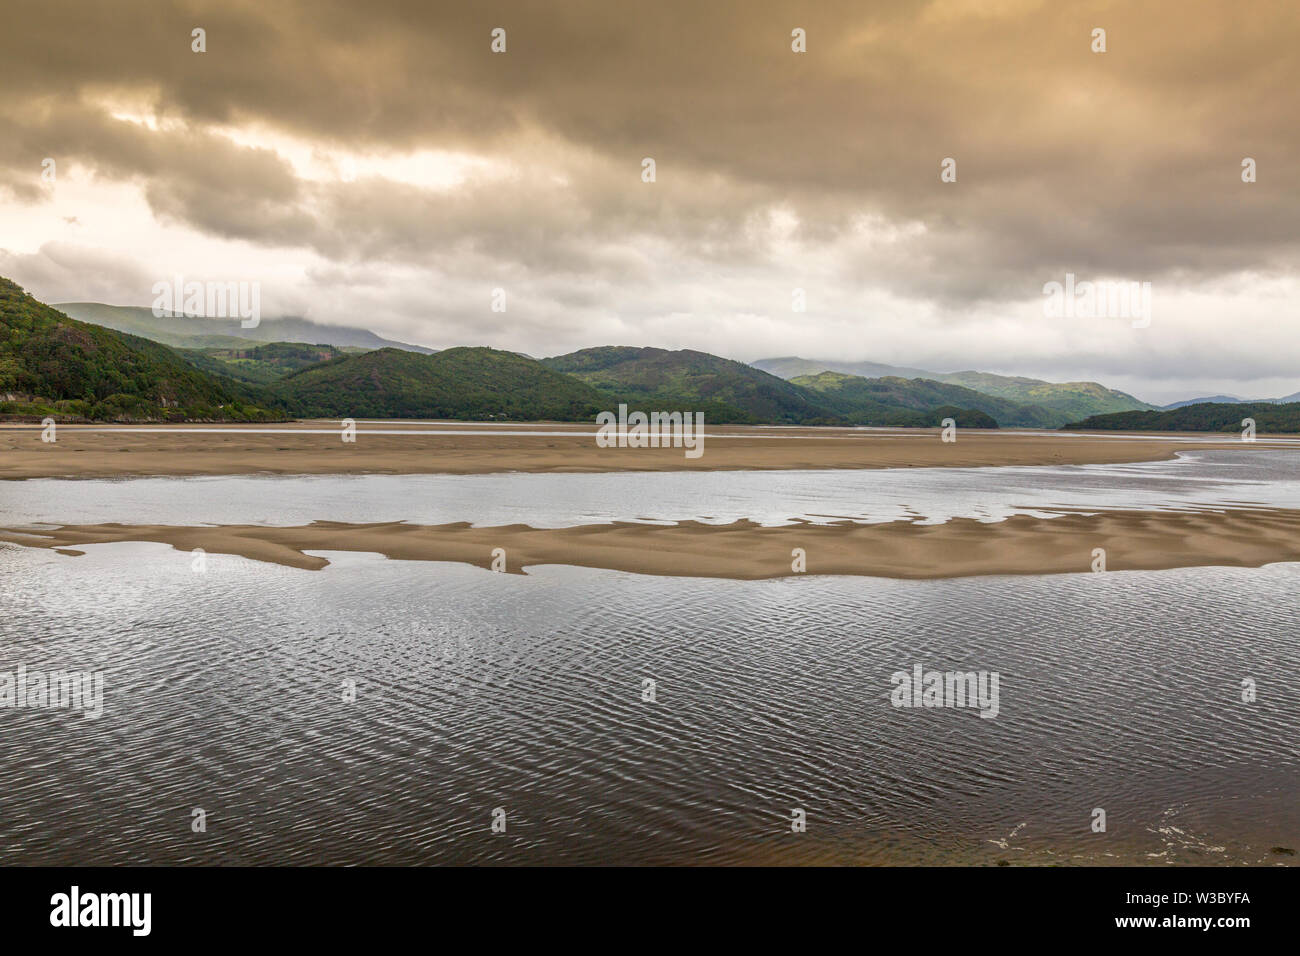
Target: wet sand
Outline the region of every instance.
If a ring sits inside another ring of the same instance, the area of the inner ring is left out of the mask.
[[[792,553],[797,547],[806,553],[806,573],[916,578],[1091,572],[1096,548],[1105,549],[1107,571],[1206,566],[1255,566],[1300,559],[1300,510],[1253,509],[1216,512],[1136,512],[1072,513],[1053,518],[1018,516],[992,524],[964,518],[933,526],[912,523],[761,526],[747,521],[715,526],[690,521],[672,525],[617,523],[540,530],[523,525],[478,528],[462,523],[434,526],[321,522],[295,527],[248,525],[193,527],[112,524],[0,530],[0,541],[49,548],[71,555],[84,545],[129,541],[166,543],[185,553],[196,548],[315,571],[327,567],[328,560],[304,552],[334,550],[378,553],[394,559],[461,562],[490,568],[494,549],[504,549],[504,570],[515,574],[535,565],[562,564],[658,575],[750,579],[796,576]]]
[[[338,550],[377,553],[399,559],[464,562],[489,567],[493,549],[504,548],[510,573],[541,564],[564,564],[648,574],[753,579],[808,573],[920,578],[1089,571],[1095,548],[1105,548],[1109,570],[1154,569],[1203,565],[1251,566],[1300,559],[1300,511],[1254,509],[1219,512],[1112,512],[1044,518],[1019,516],[993,524],[965,518],[938,525],[906,523],[763,526],[745,520],[728,525],[613,523],[555,529],[509,526],[315,523],[301,527],[120,525],[66,526],[53,531],[0,527],[0,540],[51,548],[72,556],[80,545],[121,541],[151,541],[308,569],[322,569],[328,562],[305,552]],[[293,474],[569,472],[1009,466],[1134,462],[1168,459],[1187,448],[1243,448],[1243,442],[1218,436],[1194,445],[1147,435],[1072,436],[1026,432],[962,430],[955,443],[942,442],[938,430],[862,430],[723,426],[710,429],[702,458],[688,460],[681,449],[599,448],[588,424],[487,425],[460,423],[360,422],[355,443],[343,442],[336,422],[301,422],[272,426],[181,426],[176,430],[105,426],[59,427],[56,443],[42,443],[39,427],[0,430],[0,478]],[[792,568],[792,550],[806,551],[805,573]]]
[[[1188,444],[1139,435],[1068,436],[1008,431],[960,430],[956,442],[944,443],[937,429],[913,429],[872,432],[833,428],[709,427],[702,457],[688,460],[681,449],[598,448],[590,424],[488,426],[462,423],[421,424],[400,422],[360,423],[355,443],[343,443],[337,422],[303,422],[270,426],[177,426],[196,430],[153,431],[131,426],[59,426],[56,442],[42,442],[40,426],[0,428],[0,478],[169,476],[285,474],[584,472],[692,470],[856,469],[939,466],[1051,465],[1132,462],[1169,459]],[[1241,448],[1242,443],[1227,436],[1213,436],[1213,441],[1194,448]],[[419,434],[420,429],[441,429],[454,434]]]

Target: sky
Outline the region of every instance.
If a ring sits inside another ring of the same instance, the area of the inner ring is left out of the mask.
[[[604,343],[698,349],[744,361],[789,355],[1102,382],[1156,403],[1216,393],[1265,398],[1300,391],[1300,56],[1300,3],[965,0],[779,3],[764,0],[457,2],[306,0],[230,2],[7,0],[0,49],[0,272],[43,300],[150,306],[158,281],[259,282],[263,316],[296,315],[426,346],[489,345],[544,357]],[[1087,307],[1049,315],[1045,285],[1072,282],[1150,283],[1150,321]]]

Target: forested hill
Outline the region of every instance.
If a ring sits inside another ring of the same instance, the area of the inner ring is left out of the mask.
[[[593,420],[596,414],[609,407],[609,399],[578,380],[552,370],[535,360],[515,353],[480,347],[458,347],[427,355],[387,348],[324,362],[286,376],[270,387],[270,393],[296,414],[305,417],[338,416],[346,417],[541,420]]]
[[[1109,430],[1241,432],[1243,419],[1254,419],[1257,433],[1279,433],[1300,434],[1300,401],[1282,404],[1266,403],[1201,403],[1164,411],[1134,411],[1092,416],[1084,420],[1062,426],[1067,430]]]
[[[258,405],[253,394],[232,380],[212,376],[194,367],[167,347],[151,341],[73,319],[30,296],[15,283],[0,276],[0,416],[127,421],[156,420],[186,420],[258,421],[284,417]]]

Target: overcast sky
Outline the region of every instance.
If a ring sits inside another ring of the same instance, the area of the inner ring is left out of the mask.
[[[0,271],[42,299],[150,306],[158,280],[260,281],[263,312],[358,326],[431,348],[478,343],[546,356],[604,343],[699,349],[742,360],[781,355],[880,361],[945,371],[971,368],[1059,380],[1095,379],[1157,402],[1223,391],[1262,398],[1300,390],[1300,2],[969,0],[772,3],[759,0],[656,2],[220,2],[8,0],[0,39]],[[1047,317],[1042,288],[1072,272],[1080,280],[1151,282],[1150,326],[1119,317]],[[940,181],[943,159],[956,160],[956,182]],[[1255,159],[1257,182],[1243,183],[1243,159]],[[493,53],[491,32],[506,30],[506,52]],[[194,28],[206,30],[206,53],[192,51]],[[494,288],[505,289],[506,312],[491,311]],[[806,31],[806,53],[791,50],[794,29]],[[1106,53],[1093,52],[1095,28],[1105,29]],[[655,159],[655,182],[642,181],[645,157]],[[804,289],[807,311],[794,311],[794,289]],[[43,160],[54,159],[54,182],[42,179]]]

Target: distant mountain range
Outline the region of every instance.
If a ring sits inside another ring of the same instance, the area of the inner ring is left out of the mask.
[[[326,326],[296,318],[264,319],[256,329],[195,317],[156,318],[149,309],[76,302],[62,306],[69,316],[36,301],[7,279],[0,282],[0,414],[110,420],[201,418],[262,420],[273,417],[419,417],[476,420],[590,420],[621,403],[646,411],[699,411],[712,423],[813,425],[933,426],[950,417],[963,427],[1179,428],[1182,421],[1214,424],[1221,419],[1192,413],[1162,419],[1163,410],[1093,382],[1059,383],[973,371],[946,373],[866,362],[830,362],[788,356],[748,364],[697,351],[606,345],[540,360],[512,351],[466,347],[435,351],[388,341],[364,329]],[[1179,403],[1198,408],[1232,408],[1235,415],[1246,405]],[[1258,427],[1275,429],[1273,417],[1263,416]]]
[[[1199,404],[1285,404],[1300,401],[1300,391],[1290,395],[1281,398],[1259,399],[1243,399],[1233,396],[1221,395],[1199,398],[1172,403],[1161,408],[1171,410]]]
[[[932,426],[951,416],[963,427],[997,427],[998,422],[967,401],[978,396],[967,390],[961,395],[920,388],[904,381],[887,396],[863,395],[848,389],[823,388],[824,382],[799,380],[788,382],[749,365],[698,351],[618,346],[595,347],[541,361],[549,367],[576,377],[608,396],[610,401],[624,401],[638,408],[703,410],[706,420],[722,423],[829,424]],[[868,383],[866,379],[842,376],[856,383]]]
[[[750,363],[754,367],[786,380],[817,374],[828,371],[867,378],[892,376],[906,378],[925,378],[936,381],[936,373],[920,369],[865,361],[849,362],[829,360],[813,360],[796,357],[783,357],[758,360]]]
[[[1055,427],[1091,415],[1134,410],[1149,410],[1157,407],[1118,390],[1109,389],[1095,382],[1053,383],[1031,378],[1006,376],[976,371],[945,373],[866,362],[850,362],[784,357],[759,360],[751,363],[754,367],[791,380],[799,380],[825,372],[831,372],[874,379],[884,377],[926,381],[959,386],[1022,406],[1029,406],[1028,412],[1016,413],[1014,424],[1036,424],[1042,427]],[[1010,425],[1014,422],[998,417],[1000,423]]]
[[[603,346],[541,360],[549,368],[578,379],[614,401],[625,401],[636,408],[703,411],[706,421],[739,423],[807,424],[828,423],[841,418],[814,393],[744,364],[699,351],[616,346]]]
[[[791,380],[792,384],[814,391],[837,413],[856,423],[871,424],[916,425],[937,424],[928,410],[939,408],[954,408],[980,412],[996,424],[1014,427],[1050,427],[1056,423],[1054,414],[1040,406],[1019,404],[960,386],[922,379],[910,380],[896,376],[868,378],[828,371],[813,375],[801,376]],[[962,417],[953,415],[959,425],[964,424]]]
[[[74,302],[53,305],[72,318],[146,338],[174,347],[191,349],[214,348],[236,348],[250,341],[259,343],[278,342],[313,344],[374,349],[389,347],[427,354],[435,350],[384,339],[365,329],[352,327],[324,325],[300,318],[288,317],[262,319],[256,328],[242,328],[239,319],[216,319],[193,316],[155,317],[150,308],[106,305],[101,303]]]

